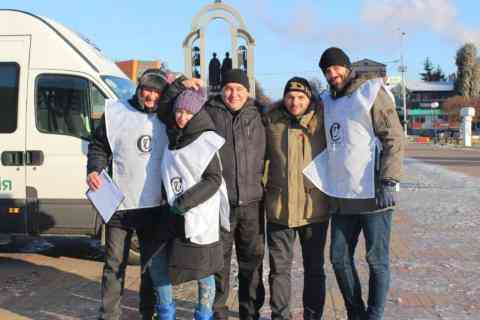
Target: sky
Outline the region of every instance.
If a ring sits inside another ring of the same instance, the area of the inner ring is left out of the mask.
[[[336,46],[343,48],[353,61],[367,58],[386,64],[388,76],[397,76],[400,56],[404,55],[407,68],[407,79],[416,80],[422,71],[424,59],[428,56],[434,65],[439,65],[447,75],[456,71],[455,60],[456,51],[466,42],[472,42],[480,48],[480,0],[352,0],[345,1],[327,0],[224,0],[223,2],[232,6],[244,17],[248,30],[256,40],[255,57],[255,75],[269,96],[275,99],[281,97],[285,83],[293,76],[301,76],[308,79],[316,77],[325,83],[323,76],[318,67],[319,56],[327,47]],[[166,61],[171,70],[184,72],[182,42],[191,30],[192,19],[199,10],[214,0],[179,0],[173,1],[157,0],[127,1],[123,0],[77,1],[42,0],[1,0],[0,8],[19,9],[51,18],[82,34],[93,41],[110,58],[116,61],[133,59]],[[220,58],[229,50],[230,38],[227,22],[215,20],[209,24],[206,35],[207,43],[207,61],[213,52],[217,52]]]

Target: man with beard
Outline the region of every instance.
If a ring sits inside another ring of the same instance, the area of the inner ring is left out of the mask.
[[[142,268],[154,252],[152,220],[154,215],[160,214],[160,207],[164,201],[162,198],[160,168],[163,150],[168,143],[164,125],[158,116],[160,102],[165,109],[176,96],[187,87],[198,88],[200,81],[181,77],[172,82],[175,78],[170,72],[146,72],[139,80],[135,95],[127,101],[109,101],[99,125],[94,132],[88,149],[87,182],[90,189],[95,190],[101,187],[102,183],[98,173],[105,169],[109,169],[113,179],[125,196],[124,200],[105,228],[105,261],[102,278],[100,319],[109,320],[118,320],[121,316],[121,301],[132,233],[136,232],[139,239]],[[146,272],[142,274],[140,288],[140,311],[143,319],[153,319],[155,299],[150,276]]]
[[[349,320],[376,320],[383,319],[384,308],[390,282],[389,259],[389,251],[392,215],[396,204],[396,193],[401,174],[404,145],[403,131],[395,107],[393,96],[384,84],[383,79],[368,79],[354,76],[349,57],[339,48],[333,47],[328,49],[322,54],[319,65],[331,88],[323,93],[325,132],[327,140],[327,149],[315,159],[314,164],[305,170],[305,174],[324,192],[330,196],[330,210],[332,214],[331,237],[331,261],[346,307]],[[367,307],[362,299],[361,286],[354,262],[355,249],[362,230],[365,239],[366,249],[366,258],[369,268],[369,289]]]

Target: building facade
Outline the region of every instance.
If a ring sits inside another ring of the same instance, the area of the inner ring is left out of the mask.
[[[450,119],[447,114],[443,111],[443,103],[449,98],[455,95],[454,88],[454,83],[450,81],[429,82],[421,80],[416,80],[412,81],[407,81],[406,87],[408,92],[407,99],[407,108],[408,128],[414,131],[430,130],[435,129],[457,129],[459,125],[458,121]],[[399,113],[403,118],[403,110],[399,108]],[[397,86],[395,91],[400,91],[401,87]]]
[[[368,75],[369,76],[373,76],[381,78],[385,78],[387,75],[386,69],[386,65],[369,59],[363,59],[352,63],[352,70],[354,70],[357,75],[364,76]]]

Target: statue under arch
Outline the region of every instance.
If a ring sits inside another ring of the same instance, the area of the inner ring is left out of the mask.
[[[219,19],[226,21],[230,25],[231,47],[227,59],[223,63],[225,67],[220,66],[222,71],[233,68],[241,68],[246,70],[248,76],[251,84],[250,93],[253,97],[255,93],[254,56],[255,40],[247,30],[244,20],[237,10],[219,0],[215,0],[214,2],[202,8],[194,17],[192,23],[192,29],[183,42],[183,46],[185,53],[185,75],[189,77],[200,75],[201,79],[207,79],[207,71],[208,73],[208,83],[210,91],[216,91],[217,87],[217,74],[211,74],[210,70],[212,63],[216,65],[212,58],[207,65],[205,53],[206,44],[205,35],[205,31],[208,25],[212,20]],[[239,38],[244,40],[245,45],[242,45],[242,56],[240,56],[240,49],[238,45]],[[195,48],[199,47],[199,51],[194,56],[192,53],[194,42],[198,42]]]

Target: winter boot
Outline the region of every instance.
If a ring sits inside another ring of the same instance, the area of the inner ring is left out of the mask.
[[[175,302],[170,303],[172,304],[167,304],[157,305],[156,308],[156,319],[159,320],[175,320],[176,318],[176,307]]]
[[[194,320],[212,320],[214,319],[212,311],[200,311],[196,309],[195,308],[194,316]]]

